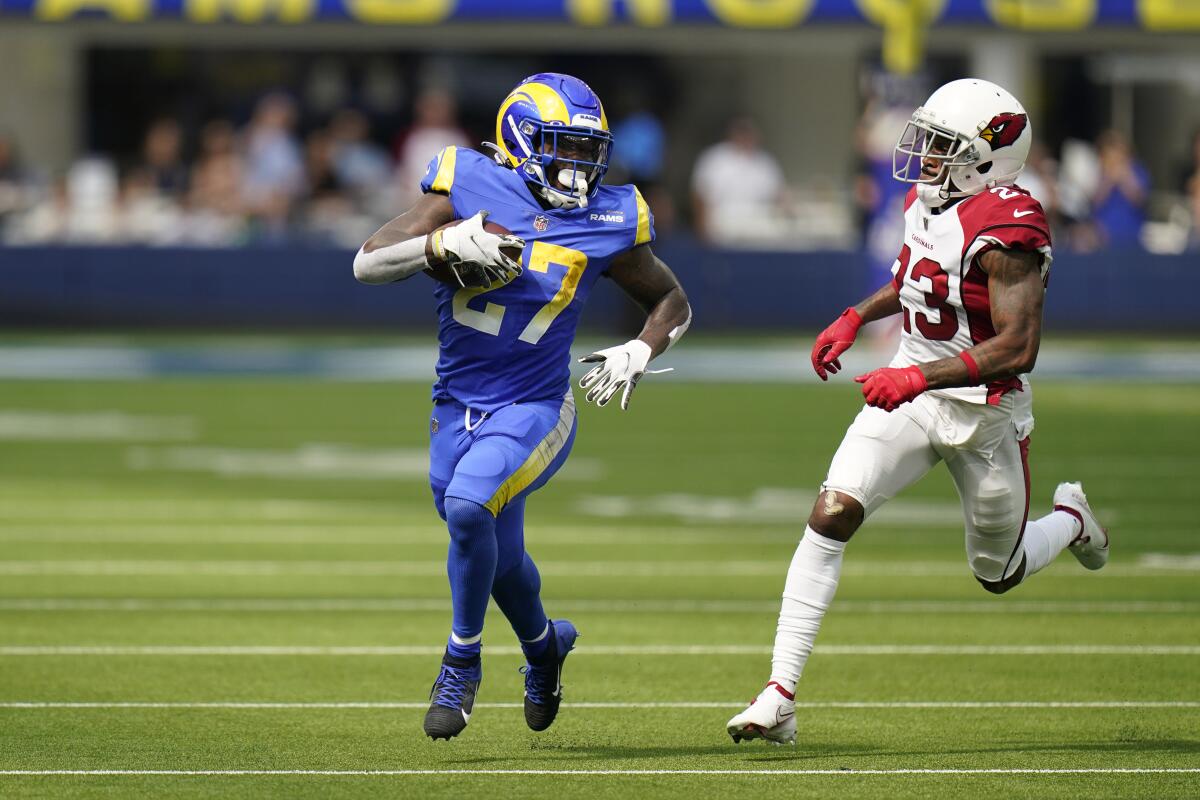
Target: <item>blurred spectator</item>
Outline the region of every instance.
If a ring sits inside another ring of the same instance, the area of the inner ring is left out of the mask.
[[[159,192],[176,197],[182,197],[187,191],[189,175],[183,160],[182,148],[183,142],[182,128],[177,120],[168,118],[155,121],[146,133],[143,143],[142,158],[138,168],[146,172],[152,184]]]
[[[109,159],[99,156],[89,156],[81,159],[71,166],[67,175],[67,207],[66,238],[71,242],[90,243],[116,242],[121,239],[118,199],[119,185],[116,167]]]
[[[309,202],[324,202],[332,199],[342,201],[344,194],[344,185],[335,169],[334,160],[334,143],[331,134],[326,129],[319,129],[310,133],[305,143],[305,161],[307,184],[305,193]]]
[[[661,121],[649,111],[641,110],[623,119],[612,127],[615,145],[613,149],[612,166],[619,183],[633,182],[643,189],[655,185],[661,180],[664,167],[665,134]]]
[[[714,243],[754,245],[778,238],[782,221],[782,213],[788,201],[784,177],[778,161],[762,147],[758,128],[750,118],[738,117],[729,124],[726,139],[702,152],[692,174],[694,220],[698,236]]]
[[[304,163],[295,134],[297,112],[293,101],[281,92],[265,96],[259,103],[244,136],[243,196],[249,212],[259,218],[268,237],[283,234],[293,202],[305,191]]]
[[[335,168],[334,156],[335,150],[334,140],[329,131],[322,129],[310,133],[305,145],[308,186],[303,222],[306,229],[334,238],[344,219],[353,213],[353,205]]]
[[[892,268],[904,235],[904,199],[911,186],[894,178],[893,154],[900,136],[911,116],[914,102],[910,97],[911,91],[897,91],[895,87],[877,86],[865,108],[856,131],[856,143],[860,159],[860,171],[854,187],[855,200],[860,215],[865,265],[864,283],[859,290],[864,294],[870,294],[892,279]],[[894,350],[900,331],[900,319],[893,317],[871,323],[867,326],[868,338],[878,358],[887,359],[889,350]],[[881,76],[875,76],[877,83],[882,82]]]
[[[0,230],[1,232],[8,216],[25,206],[27,193],[25,172],[18,160],[14,141],[6,134],[0,132]]]
[[[397,209],[407,208],[420,194],[420,182],[431,159],[443,148],[448,146],[471,147],[469,139],[458,123],[454,98],[446,91],[439,89],[430,89],[419,95],[415,101],[413,125],[400,137],[397,149],[396,196],[395,201]]]
[[[1024,168],[1017,179],[1017,185],[1027,190],[1041,205],[1050,224],[1052,237],[1055,246],[1064,249],[1072,249],[1072,226],[1080,222],[1065,211],[1060,196],[1061,177],[1059,163],[1051,154],[1049,149],[1041,140],[1035,139],[1032,144],[1031,149]]]
[[[344,109],[334,115],[330,124],[331,141],[333,149],[333,166],[340,184],[353,190],[361,196],[366,196],[386,186],[391,176],[391,161],[386,151],[370,139],[370,125],[366,116],[355,109]]]
[[[614,142],[609,172],[606,181],[613,184],[633,183],[637,185],[655,218],[655,226],[659,235],[665,235],[674,228],[677,215],[672,197],[663,184],[666,149],[665,145],[666,135],[661,121],[656,115],[646,109],[638,109],[612,126]]]
[[[1058,165],[1043,142],[1035,139],[1032,144],[1025,166],[1017,180],[1017,185],[1027,190],[1034,198],[1038,200],[1051,223],[1055,223],[1059,216],[1058,181]]]
[[[216,120],[206,124],[202,130],[198,158],[192,172],[190,183],[188,237],[192,243],[213,246],[231,243],[240,237],[244,226],[241,193],[243,178],[242,160],[236,149],[236,138],[232,124],[226,120]]]
[[[1108,130],[1097,139],[1097,145],[1100,173],[1098,185],[1092,198],[1092,218],[1098,233],[1107,244],[1120,247],[1137,245],[1140,231],[1145,219],[1144,209],[1149,188],[1149,176],[1147,170],[1136,160],[1128,141],[1116,130]]]
[[[0,182],[9,183],[17,183],[21,181],[23,172],[17,159],[15,142],[8,134],[0,133]]]
[[[89,156],[79,160],[69,168],[65,177],[55,181],[47,195],[32,203],[7,232],[5,240],[12,243],[101,244],[171,244],[184,241],[188,230],[182,206],[175,199],[159,191],[152,170],[137,166],[120,179],[113,161],[99,156]]]
[[[903,235],[904,221],[904,199],[911,185],[896,180],[893,175],[893,154],[900,136],[913,111],[902,97],[889,103],[882,99],[874,99],[868,103],[856,132],[858,149],[862,165],[855,187],[855,199],[861,215],[868,266],[867,284],[862,289],[869,292],[891,279],[891,270]]]
[[[173,244],[185,237],[185,225],[181,206],[172,195],[161,190],[157,180],[158,176],[151,168],[139,167],[129,172],[121,182],[119,207],[120,215],[119,237],[124,241],[148,244]]]
[[[1183,185],[1183,193],[1190,207],[1191,222],[1190,227],[1190,247],[1200,247],[1200,131],[1196,131],[1192,141],[1191,164],[1184,174]]]
[[[1057,187],[1058,210],[1066,227],[1066,236],[1058,239],[1055,243],[1059,249],[1085,253],[1094,251],[1102,245],[1096,227],[1091,220],[1092,208],[1091,201],[1100,183],[1100,166],[1096,150],[1090,143],[1076,139],[1069,139],[1063,142],[1059,163]]]
[[[18,244],[37,244],[51,242],[61,242],[67,240],[70,205],[66,177],[56,179],[51,186],[49,194],[35,202],[5,231],[5,243]]]

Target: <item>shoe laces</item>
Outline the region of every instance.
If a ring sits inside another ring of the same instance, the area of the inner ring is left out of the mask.
[[[536,664],[528,663],[519,670],[525,677],[525,690],[527,698],[536,705],[545,705],[547,701],[547,696],[552,696],[558,688],[558,664],[556,660],[545,664]]]
[[[433,687],[434,704],[454,708],[462,708],[466,700],[467,695],[475,678],[473,674],[474,670],[467,668],[459,668],[443,663],[441,671]]]

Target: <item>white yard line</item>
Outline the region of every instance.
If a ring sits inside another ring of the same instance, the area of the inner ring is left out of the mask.
[[[199,426],[195,419],[189,416],[169,417],[165,416],[133,415],[114,410],[101,410],[81,412],[67,412],[0,408],[0,441],[130,442],[164,440],[190,440],[197,436]]]
[[[0,598],[0,612],[240,612],[255,613],[370,612],[399,613],[442,612],[451,607],[449,598],[280,598],[276,599],[166,598]],[[986,601],[931,600],[909,601],[863,600],[837,600],[831,608],[831,613],[886,614],[1112,614],[1116,615],[1200,613],[1200,601],[1086,601],[1018,600]],[[779,607],[778,601],[698,600],[547,600],[557,612],[689,614],[776,614]]]
[[[175,702],[129,701],[95,702],[13,701],[0,703],[0,709],[42,710],[57,709],[159,709],[300,710],[343,709],[385,710],[426,709],[429,701],[407,702]],[[808,709],[1111,709],[1200,709],[1200,701],[899,701],[893,702],[871,701],[803,701],[795,703],[797,708]],[[745,701],[680,701],[676,702],[569,702],[571,708],[626,710],[661,709],[736,709],[745,706]],[[508,709],[524,708],[522,702],[475,703],[475,708]]]
[[[326,777],[379,777],[456,775],[535,776],[543,775],[596,776],[687,776],[691,775],[756,776],[779,775],[808,776],[832,776],[971,775],[1053,775],[1118,774],[1140,775],[1200,773],[1200,767],[1190,768],[1063,768],[929,769],[730,769],[726,770],[708,769],[609,770],[469,769],[332,770],[117,770],[0,770],[0,776],[25,777],[48,776],[166,776],[192,777],[211,776],[303,776]]]
[[[444,547],[448,541],[447,529],[431,525],[390,525],[385,522],[374,525],[232,525],[215,521],[169,526],[134,523],[109,527],[74,528],[23,522],[4,523],[6,530],[0,530],[0,542],[23,544],[53,544],[60,543],[106,545],[234,545],[253,544],[286,546],[296,544],[409,546],[420,545]],[[526,530],[526,538],[541,547],[560,545],[597,545],[618,544],[650,548],[670,544],[741,547],[751,544],[794,548],[798,538],[790,526],[762,525],[765,531],[747,532],[716,527],[704,530],[675,530],[660,528],[622,528],[558,527]],[[1170,532],[1156,531],[1166,537]],[[1180,530],[1180,535],[1193,533]]]
[[[78,576],[101,577],[158,576],[286,576],[388,576],[445,578],[445,560],[418,561],[202,560],[0,560],[0,575],[21,576]],[[581,578],[642,577],[734,577],[782,576],[787,564],[780,560],[734,561],[619,561],[539,562],[539,570],[543,575]],[[940,577],[949,576],[964,577],[970,574],[965,565],[951,562],[878,562],[847,563],[843,568],[843,576]],[[1056,578],[1077,577],[1098,578],[1165,577],[1176,576],[1191,579],[1200,566],[1198,562],[1193,568],[1141,567],[1121,564],[1111,565],[1099,573],[1075,569],[1055,570]]]
[[[443,654],[444,646],[325,646],[257,645],[223,646],[161,645],[0,645],[0,656],[430,656]],[[816,654],[827,656],[875,656],[1008,655],[1012,656],[1047,655],[1200,656],[1200,645],[946,645],[864,644],[860,645],[817,645]],[[576,651],[585,655],[614,656],[680,656],[769,655],[772,651],[771,645],[591,645]],[[520,655],[522,650],[516,646],[488,646],[489,655]]]
[[[99,520],[117,521],[136,520],[136,524],[147,524],[155,521],[170,524],[186,521],[221,525],[233,522],[292,522],[309,525],[318,520],[336,526],[358,524],[400,524],[406,521],[428,525],[432,522],[426,514],[408,515],[389,507],[363,503],[285,498],[241,499],[199,499],[191,497],[109,499],[104,497],[72,496],[69,502],[62,502],[61,492],[31,494],[26,486],[14,491],[0,488],[0,498],[6,501],[0,508],[0,520],[10,523],[78,522],[92,526]]]

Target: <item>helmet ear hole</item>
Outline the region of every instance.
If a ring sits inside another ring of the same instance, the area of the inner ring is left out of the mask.
[[[991,171],[993,165],[993,161],[989,161],[977,167],[977,171],[981,174],[986,174]]]

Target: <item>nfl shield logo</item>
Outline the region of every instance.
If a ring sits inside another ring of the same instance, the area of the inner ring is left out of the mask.
[[[540,214],[535,217],[533,222],[533,226],[536,231],[540,233],[544,232],[548,229],[550,222],[547,216]]]
[[[431,434],[435,434],[438,433],[439,427],[439,420],[436,418],[431,418]]]

